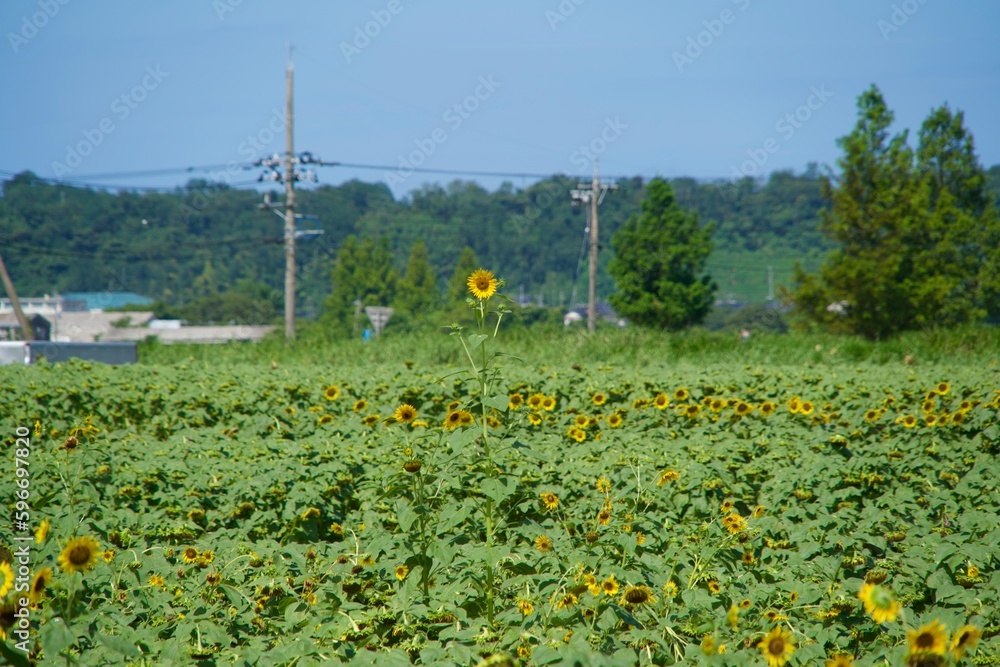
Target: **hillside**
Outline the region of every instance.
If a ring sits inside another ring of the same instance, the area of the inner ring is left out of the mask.
[[[284,262],[281,245],[282,223],[274,213],[258,208],[262,194],[197,180],[170,192],[105,192],[50,183],[26,172],[4,183],[0,209],[0,238],[6,263],[22,296],[75,291],[134,291],[175,306],[237,287],[253,295],[282,289]],[[569,191],[577,180],[555,175],[523,190],[507,184],[492,193],[469,181],[427,186],[398,202],[384,185],[351,181],[339,186],[322,186],[298,192],[298,211],[319,221],[305,220],[302,228],[323,227],[325,235],[299,244],[299,304],[303,315],[316,315],[330,289],[330,274],[339,244],[350,234],[387,236],[401,268],[415,239],[424,239],[430,250],[430,259],[444,287],[463,247],[472,246],[481,262],[507,278],[509,291],[549,305],[569,302],[578,269],[577,300],[586,295],[586,269],[581,263],[586,213],[572,205]],[[777,284],[788,280],[795,260],[813,269],[830,247],[816,229],[823,202],[814,166],[801,175],[777,171],[766,182],[708,183],[683,178],[672,180],[680,203],[697,211],[703,224],[714,224],[715,250],[707,268],[719,284],[720,299],[757,302],[767,298],[769,266]],[[600,210],[601,259],[599,294],[606,295],[615,288],[604,270],[610,258],[610,235],[638,208],[645,191],[642,178],[619,180],[619,189],[608,194]],[[991,189],[1000,193],[1000,165],[990,169]]]

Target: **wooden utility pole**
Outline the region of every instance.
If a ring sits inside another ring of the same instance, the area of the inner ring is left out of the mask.
[[[572,198],[589,204],[589,269],[588,308],[588,331],[592,333],[596,330],[597,313],[596,294],[597,264],[599,244],[598,228],[598,208],[609,189],[617,189],[618,185],[601,185],[599,173],[599,161],[595,160],[593,180],[590,184],[579,184],[577,189],[571,191]]]
[[[588,313],[588,331],[593,334],[596,329],[597,312],[596,307],[596,292],[598,245],[598,198],[597,193],[600,185],[599,180],[599,161],[595,160],[594,172],[591,186],[590,235],[589,272]]]
[[[20,327],[25,341],[34,341],[34,333],[30,323],[22,310],[17,294],[12,281],[0,255],[0,277],[13,307],[15,315]]]
[[[285,292],[285,340],[293,340],[295,336],[295,237],[296,225],[294,209],[294,183],[295,177],[294,166],[293,129],[293,67],[291,57],[291,48],[289,45],[289,56],[286,71],[286,127],[285,182],[286,199],[285,204],[284,246],[286,259]]]

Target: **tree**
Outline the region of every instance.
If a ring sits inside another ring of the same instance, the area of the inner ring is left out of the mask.
[[[878,88],[873,86],[858,98],[859,118],[853,132],[838,141],[845,154],[838,160],[839,176],[826,179],[824,190],[832,205],[823,215],[822,229],[838,246],[815,276],[796,268],[794,299],[795,312],[834,331],[860,334],[874,340],[906,330],[932,325],[953,325],[977,320],[995,308],[998,231],[994,206],[985,189],[985,176],[974,155],[971,135],[964,128],[961,114],[953,115],[945,106],[932,112],[922,127],[917,154],[908,147],[906,131],[890,137],[888,129],[894,118]]]
[[[462,251],[457,262],[455,269],[449,283],[447,294],[447,301],[450,303],[464,303],[469,294],[467,284],[467,280],[471,273],[480,267],[476,258],[475,252],[470,247],[465,247]]]
[[[697,214],[688,212],[677,203],[671,185],[660,179],[655,179],[649,184],[640,215],[634,215],[611,237],[615,255],[609,266],[609,272],[616,280],[618,292],[609,298],[617,312],[638,325],[670,330],[678,330],[703,321],[713,303],[716,286],[709,276],[703,274],[705,263],[712,250],[711,236],[713,228],[699,226]]]
[[[384,236],[376,242],[370,238],[359,241],[353,235],[346,238],[337,254],[337,260],[333,273],[333,290],[326,302],[325,320],[345,330],[356,329],[362,324],[354,319],[357,309],[356,301],[362,306],[388,306],[393,300],[397,292],[398,274],[392,263],[392,256],[388,241]]]
[[[420,316],[439,309],[441,302],[441,298],[437,285],[436,276],[429,262],[429,255],[427,247],[423,241],[417,241],[412,247],[406,270],[399,284],[398,293],[394,306],[401,314],[411,318],[420,318]]]

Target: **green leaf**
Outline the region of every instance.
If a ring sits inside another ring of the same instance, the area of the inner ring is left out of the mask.
[[[488,340],[489,336],[484,334],[470,334],[468,337],[468,341],[471,348],[474,349],[478,348],[482,343]]]
[[[502,411],[506,411],[509,405],[509,398],[505,395],[495,395],[497,396],[487,397],[482,401],[486,406]]]
[[[96,633],[96,637],[98,641],[111,650],[125,656],[134,657],[141,657],[142,653],[134,644],[121,637],[105,635],[101,633]]]
[[[30,667],[30,664],[25,654],[15,649],[11,649],[5,641],[0,641],[0,655],[6,660],[7,664],[13,665],[15,667]]]
[[[497,477],[495,478],[487,478],[482,483],[482,490],[484,494],[498,504],[514,493],[514,486],[512,480],[508,477]]]
[[[407,501],[400,499],[396,501],[396,509],[397,519],[401,531],[408,532],[416,521],[418,517],[417,513],[413,509]]]
[[[56,617],[41,627],[40,636],[43,650],[47,656],[54,657],[60,654],[61,651],[70,646],[75,642],[75,635],[65,623],[62,618]]]

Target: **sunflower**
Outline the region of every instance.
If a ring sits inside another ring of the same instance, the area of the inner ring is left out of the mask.
[[[743,553],[741,557],[741,561],[744,565],[748,566],[752,566],[755,562],[755,555],[751,552],[748,551]]]
[[[517,606],[523,615],[528,615],[534,612],[534,606],[532,602],[528,600],[523,599],[519,599],[517,602]]]
[[[720,508],[721,512],[726,513],[730,513],[733,509],[735,504],[732,499],[726,499],[720,504]]]
[[[556,605],[557,610],[562,610],[570,607],[577,604],[578,600],[577,596],[571,593],[567,593],[560,598]]]
[[[213,550],[204,550],[200,555],[199,562],[207,564],[214,562],[215,554]]]
[[[623,421],[623,416],[619,413],[615,413],[607,417],[607,423],[610,428],[618,428],[622,425]]]
[[[559,505],[558,497],[553,492],[544,492],[540,494],[540,498],[546,509],[551,511],[557,509]]]
[[[902,419],[902,423],[904,427],[908,428],[912,428],[916,426],[917,422],[916,418],[912,415],[905,415]]]
[[[542,400],[541,406],[543,410],[548,411],[553,411],[556,406],[556,399],[551,396],[545,396]]]
[[[576,427],[571,427],[567,433],[568,437],[575,441],[579,443],[584,441],[586,438],[586,432],[581,429]]]
[[[713,580],[709,581],[707,585],[709,592],[715,595],[719,594],[721,591],[721,587],[718,581],[713,579]]]
[[[701,406],[697,404],[691,404],[686,406],[684,413],[689,419],[696,419],[699,415],[701,411]]]
[[[542,417],[538,414],[533,412],[528,414],[528,419],[529,423],[533,426],[539,426],[542,422]]]
[[[775,627],[761,641],[758,645],[767,662],[769,667],[782,667],[788,660],[795,651],[795,645],[792,640],[792,635],[782,628]]]
[[[815,408],[813,403],[809,401],[802,401],[799,407],[799,412],[804,415],[808,415],[812,414]]]
[[[198,560],[199,556],[198,550],[192,547],[186,547],[182,555],[182,559],[185,563],[189,564],[194,563]]]
[[[546,399],[545,395],[541,393],[534,393],[528,397],[527,401],[529,408],[536,411],[541,409],[543,401]]]
[[[751,413],[754,409],[752,405],[747,403],[741,400],[735,407],[735,411],[737,415],[741,416],[745,416]]]
[[[499,282],[491,271],[480,268],[473,272],[467,280],[467,285],[474,298],[483,300],[492,297],[496,292]]]
[[[301,515],[301,519],[305,520],[318,519],[321,515],[321,510],[315,507],[308,507]]]
[[[740,601],[738,605],[741,610],[746,610],[751,609],[752,603],[750,599],[745,598]]]
[[[673,397],[676,401],[681,402],[688,400],[690,396],[688,389],[684,387],[681,387],[676,389],[673,393]]]
[[[591,420],[585,415],[581,414],[577,414],[574,419],[574,422],[578,427],[583,428],[587,427]]]
[[[422,467],[422,462],[417,460],[409,460],[403,463],[403,467],[404,471],[410,474],[414,474],[420,471]]]
[[[746,520],[737,513],[733,512],[722,519],[722,524],[728,532],[734,535],[741,533],[746,529]]]
[[[378,424],[379,420],[379,415],[367,415],[361,422],[367,427],[373,428]]]
[[[649,399],[644,397],[640,397],[635,399],[632,404],[633,409],[637,410],[641,410],[647,408],[650,403]]]
[[[0,583],[0,599],[2,599],[14,588],[15,576],[10,564],[5,561],[0,561],[0,576],[2,576],[2,583]]]
[[[918,654],[929,654],[944,655],[948,645],[948,636],[944,625],[939,620],[935,620],[923,626],[917,630],[911,630],[907,632],[909,646],[908,651],[909,655]]]
[[[798,396],[794,396],[788,401],[787,406],[790,412],[794,414],[800,411],[801,404],[801,400]]]
[[[403,403],[394,411],[394,417],[397,423],[409,423],[416,419],[417,415],[417,411],[411,404]]]
[[[592,394],[592,403],[596,406],[600,406],[605,404],[607,400],[607,397],[604,393],[599,392]]]
[[[981,632],[977,627],[970,625],[966,625],[959,629],[955,634],[951,642],[951,650],[956,660],[961,660],[967,651],[974,648],[981,636]]]
[[[928,426],[934,426],[938,423],[937,420],[937,416],[933,414],[926,414],[923,419],[924,423]]]
[[[30,592],[30,597],[31,601],[36,603],[43,598],[53,576],[53,570],[47,566],[38,571],[32,581]],[[0,594],[0,598],[4,597]]]
[[[753,510],[752,514],[753,518],[758,519],[762,517],[766,514],[766,508],[762,505],[757,505]]]
[[[329,414],[324,414],[319,417],[317,421],[318,425],[326,425],[331,423],[334,421],[334,417]]]
[[[111,549],[107,549],[101,554],[103,559],[106,563],[110,563],[116,556],[115,550]]]
[[[947,382],[940,382],[936,387],[936,391],[938,395],[947,395],[950,390],[950,384]]]
[[[404,565],[400,565],[395,568],[395,576],[399,581],[403,581],[407,576],[409,572],[408,566]]]
[[[841,653],[837,653],[824,663],[824,667],[854,667],[853,655]]]
[[[890,590],[881,586],[868,583],[864,583],[856,596],[863,602],[865,610],[876,623],[885,623],[894,621],[901,611],[901,605],[895,598]]]
[[[611,596],[617,595],[619,591],[619,585],[613,574],[600,583],[600,587],[604,594]]]
[[[670,406],[670,397],[666,394],[661,392],[656,395],[653,400],[653,405],[656,409],[663,410]]]
[[[44,519],[39,525],[35,532],[35,538],[36,544],[42,544],[46,540],[51,524],[48,519]]]
[[[866,422],[871,423],[875,422],[880,418],[881,414],[879,410],[870,409],[866,411],[864,418]]]
[[[508,405],[509,409],[514,410],[518,409],[525,402],[522,394],[518,393],[514,393],[509,395],[509,403]]]
[[[769,401],[765,401],[760,405],[759,412],[764,416],[769,416],[776,411],[776,405]]]
[[[85,572],[93,567],[96,561],[99,548],[99,543],[93,537],[88,536],[71,539],[58,557],[58,562],[62,570],[70,573],[75,572]]]
[[[610,491],[611,485],[610,481],[604,476],[598,478],[595,484],[596,489],[601,493],[607,494]]]
[[[922,403],[921,408],[925,414],[934,412],[936,405],[933,400],[926,400]]]
[[[625,590],[620,599],[620,603],[635,606],[655,602],[655,598],[649,588],[643,584],[636,586],[628,586]]]
[[[740,610],[737,604],[732,603],[726,615],[726,619],[732,629],[736,629],[738,625],[739,613]]]
[[[324,398],[329,401],[333,401],[338,399],[340,395],[340,388],[336,386],[331,386],[326,387],[323,394]]]
[[[150,574],[148,581],[148,585],[152,587],[159,588],[165,588],[165,579],[161,575],[155,574]]]
[[[208,585],[214,587],[218,586],[221,582],[222,578],[220,574],[216,572],[211,572],[206,575],[205,580]]]
[[[673,598],[677,595],[678,591],[678,587],[676,583],[672,580],[668,580],[663,587],[663,592],[666,598]]]
[[[669,482],[676,481],[680,476],[678,472],[674,470],[666,470],[661,473],[658,480],[657,485],[661,486]]]
[[[453,410],[447,414],[443,422],[443,425],[446,430],[453,430],[461,425],[462,419],[461,411]]]
[[[363,412],[368,409],[368,404],[367,400],[363,399],[358,399],[354,404],[353,411],[359,413]]]
[[[598,522],[602,525],[608,525],[610,522],[612,514],[610,508],[604,507],[606,508],[602,508],[598,514]]]

